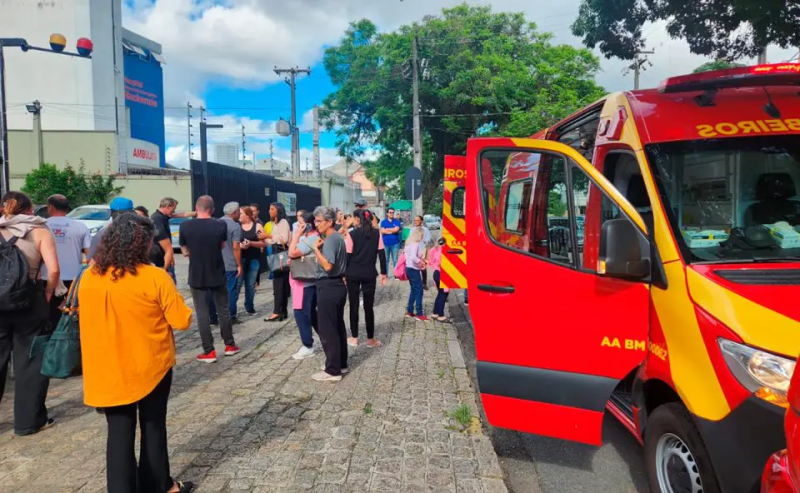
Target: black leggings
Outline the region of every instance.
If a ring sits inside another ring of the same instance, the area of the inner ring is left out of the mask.
[[[348,354],[346,329],[344,319],[344,309],[347,296],[347,290],[342,279],[321,279],[317,281],[318,334],[320,338],[326,358],[325,365],[325,370],[329,375],[340,376],[342,368],[348,368]]]
[[[32,303],[28,308],[13,312],[3,312],[0,316],[0,401],[2,401],[6,383],[9,363],[13,353],[14,379],[14,430],[17,435],[25,435],[35,433],[48,423],[48,413],[45,403],[49,385],[49,378],[41,374],[42,358],[41,352],[31,357],[31,347],[35,339],[49,330],[49,312],[42,282],[35,294]]]
[[[349,299],[350,330],[353,338],[358,338],[359,314],[359,295],[363,292],[366,331],[368,339],[374,339],[374,301],[376,289],[376,279],[366,280],[347,278],[347,287]]]
[[[288,319],[288,305],[290,289],[289,278],[289,271],[277,271],[273,273],[273,287],[274,307],[273,314],[279,315]]]
[[[171,477],[168,455],[166,422],[167,404],[172,382],[171,368],[153,391],[138,402],[122,406],[109,407],[104,409],[108,427],[107,450],[107,480],[109,493],[166,492],[172,488],[174,483]],[[137,410],[141,434],[139,463],[137,468],[135,452],[135,442],[137,419]]]

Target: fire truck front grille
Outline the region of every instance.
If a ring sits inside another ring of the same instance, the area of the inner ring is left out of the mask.
[[[763,270],[719,270],[714,273],[731,282],[749,285],[800,285],[800,269],[774,270]]]

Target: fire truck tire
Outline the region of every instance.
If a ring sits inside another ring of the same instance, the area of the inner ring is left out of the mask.
[[[720,488],[707,451],[700,434],[687,409],[679,403],[670,403],[657,407],[648,419],[644,440],[644,453],[648,482],[653,493],[675,493],[685,491],[696,493],[720,493]]]

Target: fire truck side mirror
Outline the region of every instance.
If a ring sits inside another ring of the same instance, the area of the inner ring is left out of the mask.
[[[639,234],[633,224],[626,218],[607,220],[602,226],[597,269],[598,274],[610,277],[631,280],[642,280],[649,277],[651,269],[650,259],[643,257],[639,240]]]

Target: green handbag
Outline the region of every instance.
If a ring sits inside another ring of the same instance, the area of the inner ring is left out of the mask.
[[[80,345],[78,289],[86,266],[80,272],[70,288],[61,318],[54,332],[50,335],[49,339],[44,347],[41,373],[51,378],[62,379],[82,375],[81,345]]]

